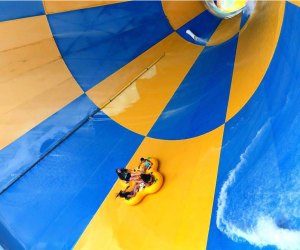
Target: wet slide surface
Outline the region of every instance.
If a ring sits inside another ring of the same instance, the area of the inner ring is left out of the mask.
[[[5,249],[222,249],[277,249],[300,250],[300,195],[299,191],[300,169],[299,147],[300,67],[300,13],[299,2],[250,2],[243,13],[231,19],[223,20],[212,16],[201,2],[78,1],[74,2],[36,1],[1,1],[0,6],[0,161],[0,245]],[[165,182],[160,192],[147,197],[134,208],[114,196],[122,187],[116,178],[115,169],[128,166],[135,167],[142,156],[158,157]],[[202,41],[196,42],[184,32],[191,29]]]

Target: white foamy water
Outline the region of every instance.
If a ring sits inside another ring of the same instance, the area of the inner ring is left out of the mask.
[[[224,233],[234,241],[245,240],[251,244],[259,247],[270,246],[274,246],[282,250],[300,250],[300,231],[279,227],[276,223],[270,216],[263,214],[257,214],[257,218],[255,218],[256,224],[250,228],[244,229],[241,228],[231,221],[226,218],[226,212],[228,197],[228,191],[235,182],[236,176],[242,167],[247,163],[247,159],[253,148],[254,149],[262,138],[267,129],[271,125],[269,120],[257,133],[254,138],[240,157],[240,161],[236,166],[229,174],[227,179],[222,186],[218,200],[217,217],[216,222],[218,229]]]

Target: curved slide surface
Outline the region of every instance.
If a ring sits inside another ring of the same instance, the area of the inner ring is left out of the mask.
[[[273,249],[300,250],[300,131],[300,72],[300,5],[298,1],[249,2],[243,13],[230,19],[222,20],[209,13],[201,2],[171,1],[0,1],[0,215],[0,246],[5,249],[208,249],[236,250]],[[116,168],[138,165],[141,156],[151,156],[158,159],[165,182],[160,192],[148,196],[137,206],[131,207],[115,197],[121,186],[115,173]],[[190,29],[199,39],[195,40],[187,34]]]

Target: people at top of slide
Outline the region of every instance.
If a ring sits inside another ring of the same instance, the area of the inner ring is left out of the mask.
[[[214,0],[214,2],[217,6],[220,9],[226,12],[229,12],[236,11],[244,7],[245,7],[247,1],[245,0]]]

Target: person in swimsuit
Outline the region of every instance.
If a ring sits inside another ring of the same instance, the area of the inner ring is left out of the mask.
[[[154,182],[154,178],[152,174],[141,174],[140,176],[141,180],[145,183],[145,186],[149,186]]]
[[[154,180],[152,174],[146,174],[142,172],[142,173],[131,171],[133,170],[126,169],[122,168],[124,169],[117,169],[116,172],[118,176],[121,180],[125,181],[128,183],[129,181],[133,181],[138,184],[139,184],[142,182],[144,182],[145,186],[148,186],[152,184]]]
[[[116,169],[116,172],[118,176],[121,180],[126,181],[128,183],[130,181],[138,181],[140,178],[140,173],[136,172],[138,171],[123,168],[121,169]]]
[[[116,195],[116,199],[118,197],[123,198],[127,200],[128,200],[133,197],[135,197],[135,196],[140,189],[140,185],[136,184],[135,185],[131,191],[126,191],[129,187],[129,186],[124,190],[118,191],[120,192]]]
[[[148,170],[152,165],[152,162],[147,159],[141,158],[140,161],[141,161],[139,167],[143,164]]]

